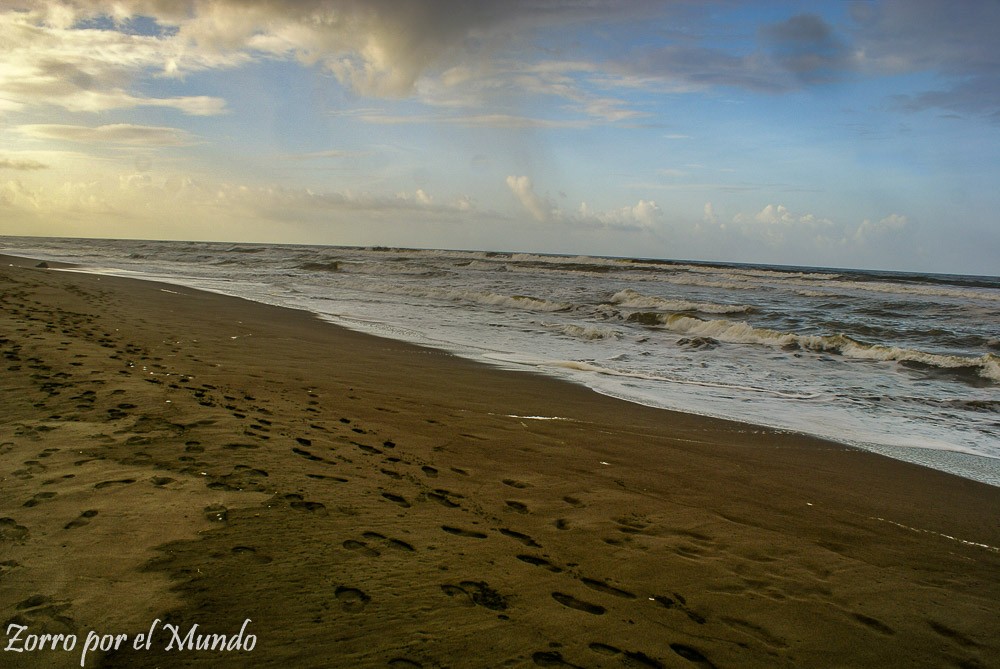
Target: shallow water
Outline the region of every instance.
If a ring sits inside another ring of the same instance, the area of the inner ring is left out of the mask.
[[[649,260],[454,251],[431,251],[214,243],[2,238],[5,252],[79,263],[95,271],[156,279],[311,311],[340,325],[448,350],[510,368],[535,370],[580,382],[602,393],[644,404],[733,419],[830,438],[1000,486],[1000,278],[688,263]]]

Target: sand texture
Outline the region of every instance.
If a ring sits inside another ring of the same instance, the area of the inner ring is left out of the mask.
[[[343,330],[306,314],[167,285],[36,268],[36,262],[2,257],[0,275],[0,620],[38,634],[126,634],[121,650],[88,654],[87,667],[845,667],[1000,667],[1000,489],[808,437],[636,406],[538,375],[505,372],[441,352]],[[249,618],[254,650],[167,650],[166,626],[234,636]],[[0,666],[80,667],[78,648],[0,653]],[[159,619],[150,648],[130,646]]]

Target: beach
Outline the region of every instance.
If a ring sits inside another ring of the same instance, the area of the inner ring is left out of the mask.
[[[4,401],[0,409],[0,614],[10,647],[11,624],[24,633],[74,636],[75,647],[4,650],[5,666],[206,667],[740,667],[1000,667],[1000,488],[800,434],[645,407],[542,375],[498,369],[440,351],[338,328],[309,314],[173,285],[39,268],[37,260],[0,257],[0,344]],[[107,650],[81,655],[90,633],[126,637]],[[201,650],[184,645],[201,634],[224,634],[229,648]]]

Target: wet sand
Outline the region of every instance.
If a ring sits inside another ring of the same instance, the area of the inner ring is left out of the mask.
[[[127,635],[118,651],[88,653],[87,667],[886,667],[1000,667],[1000,489],[810,437],[636,406],[542,376],[503,371],[437,351],[339,329],[310,315],[174,286],[37,268],[35,261],[0,256],[0,616],[8,645],[12,625],[26,633],[76,635],[75,650],[3,651],[0,665],[18,667],[79,666],[87,633]],[[253,650],[164,649],[198,624],[195,633],[254,636]],[[149,645],[132,645],[159,620]]]

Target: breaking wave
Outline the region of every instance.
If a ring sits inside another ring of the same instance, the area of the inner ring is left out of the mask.
[[[746,305],[727,305],[703,302],[699,303],[676,299],[667,299],[655,296],[645,295],[631,289],[625,289],[616,293],[610,298],[610,302],[626,308],[649,309],[655,309],[673,312],[696,312],[716,314],[749,313],[753,311],[753,307]]]
[[[619,339],[622,335],[620,331],[594,326],[582,326],[574,324],[564,324],[542,323],[543,326],[569,336],[581,339],[588,340]]]
[[[722,320],[705,320],[682,314],[658,314],[656,320],[670,331],[688,335],[703,336],[730,343],[751,343],[783,348],[795,348],[817,352],[836,353],[850,358],[883,361],[908,362],[952,371],[970,370],[987,379],[1000,383],[1000,356],[989,353],[976,357],[938,354],[905,348],[860,342],[842,334],[826,335],[806,335],[754,327],[747,323]]]
[[[388,286],[384,285],[378,287],[378,292],[409,296],[419,298],[452,302],[463,302],[488,306],[536,312],[550,312],[567,311],[572,309],[574,305],[521,294],[510,295],[488,291],[482,291],[453,288],[441,288],[418,286]]]

